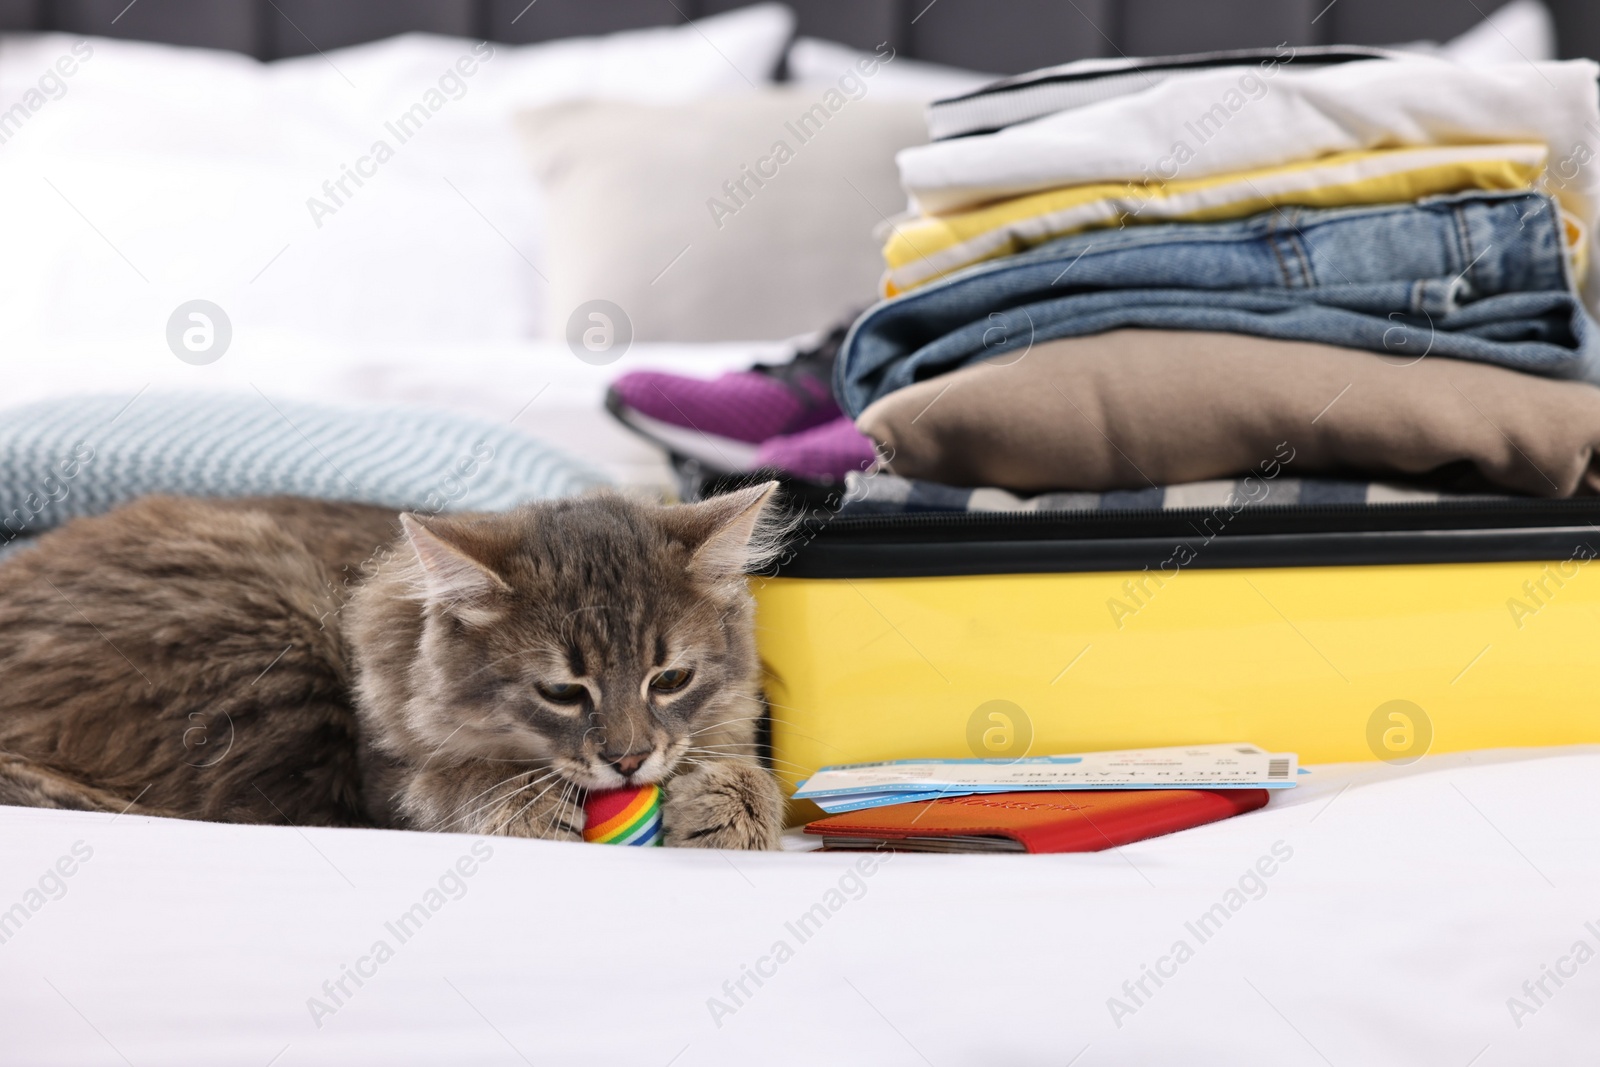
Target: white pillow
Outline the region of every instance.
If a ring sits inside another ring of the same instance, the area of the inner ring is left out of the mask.
[[[21,100],[26,116],[0,129],[0,193],[8,222],[0,250],[0,335],[12,354],[54,347],[165,350],[167,319],[179,304],[199,297],[219,304],[233,321],[233,346],[280,347],[307,336],[371,347],[397,342],[508,340],[537,333],[544,294],[540,206],[510,118],[521,108],[568,99],[678,100],[749,91],[768,81],[793,30],[793,14],[780,4],[765,4],[687,25],[525,46],[485,46],[462,39],[415,34],[268,65],[230,53],[52,34],[0,37],[0,112]],[[393,152],[380,163],[372,150],[380,140]],[[371,172],[358,184],[348,171],[358,167]],[[394,124],[420,105],[403,131]]]
[[[834,42],[801,36],[788,51],[787,66],[790,78],[795,84],[806,87],[824,87],[837,83],[840,77],[866,58],[882,63],[872,81],[871,93],[882,99],[929,101],[969,92],[998,79],[1000,75],[986,74],[900,57],[887,45],[881,46],[876,54],[863,52]]]
[[[1541,0],[1511,0],[1465,32],[1442,45],[1428,40],[1395,46],[1400,50],[1418,52],[1468,65],[1484,65],[1555,60],[1559,57],[1553,15]]]
[[[1468,31],[1444,44],[1439,51],[1443,57],[1466,64],[1484,64],[1545,61],[1557,59],[1556,37],[1553,16],[1541,0],[1511,0]]]
[[[522,124],[550,213],[551,282],[545,322],[550,337],[562,337],[587,303],[602,298],[623,309],[635,341],[699,342],[782,338],[820,330],[876,301],[884,263],[875,229],[904,204],[895,163],[896,151],[926,141],[920,103],[873,98],[878,69],[824,89],[788,86],[762,93],[668,105],[609,102],[568,103],[528,112]]]

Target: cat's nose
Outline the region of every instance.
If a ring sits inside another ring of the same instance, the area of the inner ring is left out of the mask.
[[[614,769],[624,777],[631,776],[644,764],[651,755],[649,750],[619,756],[606,753],[601,754],[602,758]]]

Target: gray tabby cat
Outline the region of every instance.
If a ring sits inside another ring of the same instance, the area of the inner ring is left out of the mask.
[[[359,825],[580,840],[584,790],[657,782],[664,786],[664,834],[668,845],[753,849],[774,847],[781,827],[781,799],[774,777],[758,761],[759,671],[745,571],[770,559],[778,540],[768,508],[772,483],[693,505],[661,508],[610,495],[531,505],[507,514],[422,518],[373,507],[284,498],[220,502],[152,496],[96,518],[75,520],[0,564],[0,803],[298,825]]]

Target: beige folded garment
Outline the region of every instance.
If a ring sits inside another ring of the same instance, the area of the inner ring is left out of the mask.
[[[1299,475],[1317,471],[1421,474],[1472,467],[1489,484],[1546,497],[1600,492],[1595,452],[1600,439],[1600,389],[1585,383],[1552,380],[1492,366],[1436,357],[1406,358],[1321,345],[1206,332],[1123,330],[1090,337],[1050,341],[902,389],[872,404],[858,419],[859,428],[886,448],[893,474],[961,486],[997,486],[1021,491],[1139,488],[1240,475],[1274,459],[1285,441],[1293,450],[1292,471]]]

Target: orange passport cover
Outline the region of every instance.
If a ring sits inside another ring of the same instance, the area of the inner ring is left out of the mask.
[[[1268,789],[1214,791],[1204,790],[1045,791],[961,796],[868,809],[828,817],[806,825],[805,833],[833,837],[859,837],[885,840],[891,849],[896,840],[949,837],[1004,837],[1020,842],[1028,853],[1093,852],[1203,825],[1261,808],[1267,803]]]

